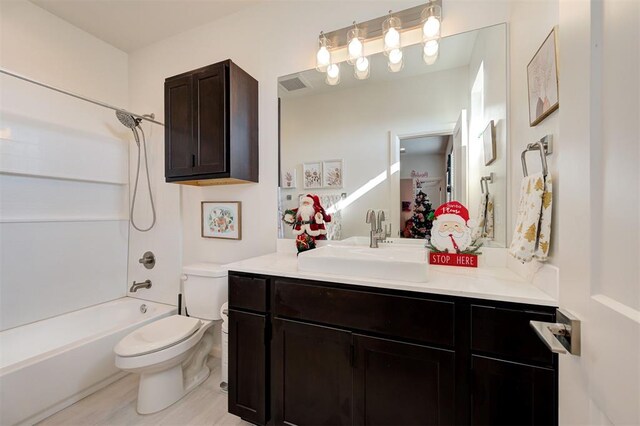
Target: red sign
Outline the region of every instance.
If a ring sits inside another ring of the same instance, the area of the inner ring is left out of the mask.
[[[460,266],[458,267],[469,267],[478,268],[478,256],[470,254],[458,254],[440,253],[430,252],[429,257],[429,263],[433,265]]]

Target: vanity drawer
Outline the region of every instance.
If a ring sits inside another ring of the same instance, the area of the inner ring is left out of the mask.
[[[229,308],[244,309],[254,311],[263,312],[267,312],[267,292],[268,284],[266,279],[244,276],[230,274],[228,278],[229,280]]]
[[[549,364],[553,364],[553,354],[539,338],[529,324],[530,320],[550,322],[555,322],[555,315],[551,313],[499,308],[485,306],[471,305],[471,350],[508,357],[522,361]]]
[[[397,339],[407,339],[441,345],[453,346],[454,342],[454,302],[449,302],[375,293],[364,291],[335,288],[287,280],[276,280],[273,311],[275,316],[309,321],[392,336]]]

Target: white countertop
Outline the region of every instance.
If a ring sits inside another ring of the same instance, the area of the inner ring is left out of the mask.
[[[445,295],[547,306],[558,306],[557,300],[525,280],[509,269],[500,267],[490,267],[468,268],[429,265],[429,282],[420,283],[401,281],[383,280],[335,275],[327,273],[314,273],[299,271],[296,253],[287,252],[277,252],[224,265],[230,271],[321,281],[418,292]]]

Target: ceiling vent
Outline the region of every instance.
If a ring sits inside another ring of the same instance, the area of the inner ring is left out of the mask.
[[[297,91],[298,90],[305,89],[310,87],[310,85],[306,83],[298,76],[294,76],[285,80],[280,81],[280,85],[289,92]]]

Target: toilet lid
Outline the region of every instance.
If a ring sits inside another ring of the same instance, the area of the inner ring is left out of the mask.
[[[120,341],[114,348],[115,353],[120,356],[136,356],[158,351],[165,348],[172,346],[186,339],[195,333],[200,327],[202,323],[199,319],[178,315],[173,315],[153,322],[138,329],[129,334]]]

